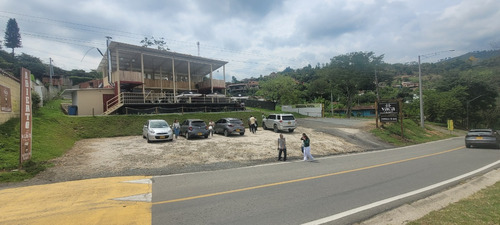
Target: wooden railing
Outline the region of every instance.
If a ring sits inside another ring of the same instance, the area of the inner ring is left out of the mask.
[[[144,83],[145,87],[152,88],[157,88],[172,89],[174,88],[173,81],[167,80],[144,79]],[[177,89],[189,89],[189,82],[179,81],[177,81],[176,84]],[[195,83],[193,82],[191,82],[191,89],[195,89]]]
[[[212,83],[214,88],[225,88],[225,84],[224,80],[219,80],[213,79]],[[211,83],[210,80],[206,80],[198,84],[200,89],[209,88],[211,87]]]

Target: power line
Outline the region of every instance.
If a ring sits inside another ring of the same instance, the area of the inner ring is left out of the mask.
[[[206,52],[208,57],[215,58],[241,65],[231,68],[239,68],[244,69],[249,66],[241,66],[251,64],[255,65],[270,66],[274,68],[290,66],[293,64],[304,63],[303,60],[286,58],[263,54],[261,53],[257,54],[253,52],[232,49],[224,48],[208,44],[209,45],[202,45],[204,52]],[[119,36],[136,40],[137,37],[145,37],[145,35],[131,32],[118,30],[65,21],[17,13],[2,11],[0,13],[17,15],[22,17],[21,19],[26,21],[39,23],[63,25],[63,27],[76,30],[98,33],[102,34],[105,36]],[[32,32],[23,32],[22,34],[33,37],[46,40],[89,48],[96,47],[103,47],[105,43],[91,42],[93,41],[75,39],[53,36],[49,34],[36,33]],[[175,49],[171,46],[179,46],[188,47],[188,49],[196,48],[196,43],[171,39],[165,39],[168,45]],[[255,56],[268,62],[268,63],[257,62],[249,58],[251,56]],[[272,61],[286,61],[287,63]],[[0,15],[0,17],[8,17],[4,16]],[[182,47],[178,49],[183,49]]]

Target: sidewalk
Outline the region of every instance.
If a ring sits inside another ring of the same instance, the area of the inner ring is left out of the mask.
[[[83,224],[151,224],[151,194],[152,190],[151,177],[143,176],[131,176],[127,177],[117,177],[93,179],[23,187],[0,190],[0,224]]]

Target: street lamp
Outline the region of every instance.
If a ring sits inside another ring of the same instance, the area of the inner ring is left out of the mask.
[[[419,91],[420,109],[420,126],[423,128],[425,128],[424,123],[424,112],[423,103],[422,88],[422,84],[421,65],[421,56],[426,58],[428,57],[437,55],[441,53],[451,51],[456,51],[454,50],[445,50],[447,51],[442,51],[431,53],[424,55],[418,55],[418,60],[419,78]]]
[[[466,109],[467,119],[466,117],[467,123],[467,130],[469,130],[469,106],[470,102],[471,102],[483,96],[484,95],[480,95],[472,99],[467,101],[466,104]]]

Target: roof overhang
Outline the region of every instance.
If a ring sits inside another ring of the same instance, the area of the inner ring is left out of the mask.
[[[228,63],[224,61],[183,54],[164,50],[155,49],[116,42],[111,42],[109,45],[109,49],[111,53],[111,59],[112,71],[117,71],[117,58],[119,61],[119,70],[141,72],[142,68],[141,61],[144,65],[144,73],[152,74],[154,73],[159,74],[160,70],[164,74],[171,74],[174,68],[176,74],[188,74],[188,72],[193,76],[204,76]],[[97,69],[99,71],[107,70],[108,66],[107,51],[101,61]]]

